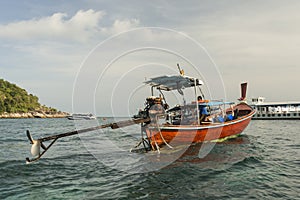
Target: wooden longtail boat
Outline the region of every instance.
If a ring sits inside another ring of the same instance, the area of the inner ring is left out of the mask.
[[[255,113],[255,110],[245,102],[247,83],[242,83],[242,94],[238,104],[231,102],[201,100],[204,95],[201,89],[203,82],[196,78],[185,76],[183,70],[178,66],[181,75],[161,76],[152,78],[144,83],[151,86],[151,96],[146,99],[145,108],[142,110],[130,120],[106,124],[94,127],[54,135],[34,140],[28,130],[26,132],[28,139],[32,145],[31,150],[32,155],[37,157],[32,159],[26,158],[26,162],[29,163],[40,159],[53,144],[60,138],[74,135],[106,128],[110,128],[115,129],[141,123],[141,141],[131,151],[160,151],[160,148],[166,146],[170,148],[175,145],[188,145],[195,143],[224,139],[238,135],[243,132],[248,125],[252,117]],[[163,92],[173,91],[177,91],[184,97],[183,89],[194,88],[195,98],[191,103],[185,103],[169,108],[165,96]],[[159,92],[159,96],[154,96],[154,88]],[[47,141],[51,141],[47,147],[43,144]],[[43,152],[39,152],[42,147]]]
[[[179,75],[167,76],[163,76],[152,78],[144,83],[151,86],[151,96],[146,99],[146,106],[144,110],[140,111],[136,118],[148,118],[152,119],[141,124],[142,134],[146,136],[144,147],[153,150],[159,150],[159,148],[165,145],[172,148],[172,145],[176,145],[196,143],[215,140],[234,136],[240,134],[248,125],[252,117],[255,113],[255,110],[245,102],[247,84],[243,82],[241,89],[242,96],[239,100],[240,102],[236,105],[232,102],[198,100],[197,86],[199,87],[200,95],[204,96],[200,87],[203,83],[200,79],[186,76],[182,73]],[[169,109],[164,95],[162,91],[169,91],[178,90],[179,93],[183,95],[183,90],[188,88],[193,88],[195,92],[195,99],[192,103],[174,107]],[[209,111],[204,117],[201,113],[202,108],[208,109]],[[160,96],[154,96],[154,89],[156,89],[160,92]]]
[[[243,131],[248,125],[255,111],[250,107],[244,103],[240,103],[232,108],[240,110],[239,111],[237,118],[229,121],[221,122],[208,122],[204,124],[179,125],[165,124],[161,126],[157,127],[157,125],[147,125],[143,128],[145,132],[153,150],[163,145],[167,145],[173,141],[173,144],[178,144],[182,143],[186,144],[191,143],[197,143],[207,141],[215,140],[228,137],[242,133]]]

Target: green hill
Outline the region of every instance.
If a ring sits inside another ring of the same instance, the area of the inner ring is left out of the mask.
[[[10,113],[23,113],[35,111],[53,112],[57,112],[57,110],[53,108],[49,108],[45,106],[43,106],[38,102],[39,100],[37,96],[30,94],[24,89],[21,88],[16,85],[2,79],[0,79],[0,114],[5,112]]]

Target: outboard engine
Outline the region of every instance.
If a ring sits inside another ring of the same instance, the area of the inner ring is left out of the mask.
[[[137,115],[134,116],[134,118],[150,118],[150,115],[154,115],[161,114],[165,113],[165,109],[168,108],[168,105],[163,103],[162,98],[160,97],[150,96],[146,98],[145,106],[144,110],[140,110]]]

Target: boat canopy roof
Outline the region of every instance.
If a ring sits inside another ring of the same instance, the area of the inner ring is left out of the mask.
[[[144,82],[144,83],[161,90],[165,90],[167,91],[181,89],[185,88],[192,87],[199,85],[203,85],[203,81],[199,80],[199,79],[182,75],[166,75],[162,76],[156,77]]]

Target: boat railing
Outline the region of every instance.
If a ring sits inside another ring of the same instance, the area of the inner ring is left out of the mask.
[[[225,102],[222,100],[209,100],[211,101],[207,101],[198,103],[199,108],[200,107],[206,107],[208,114],[206,117],[202,118],[201,122],[199,121],[198,123],[203,124],[204,122],[211,123],[217,122],[215,123],[223,122],[231,118],[232,117],[228,117],[229,115],[234,116],[234,110],[232,106],[235,102]],[[172,108],[166,113],[168,114],[167,119],[168,120],[170,124],[177,125],[181,124],[182,125],[196,124],[198,120],[197,110],[198,111],[196,102],[192,102],[188,104],[186,104],[177,109]],[[201,118],[201,112],[199,118],[200,120]],[[223,118],[223,120],[220,119]],[[207,119],[205,120],[202,119]]]

